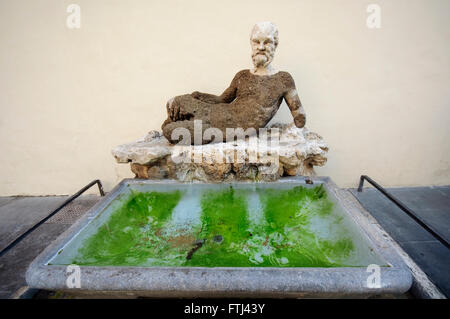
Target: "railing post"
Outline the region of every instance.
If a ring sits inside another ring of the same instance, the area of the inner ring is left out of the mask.
[[[359,185],[357,190],[358,192],[362,192],[364,182],[365,176],[366,175],[362,175],[361,174],[360,179]]]

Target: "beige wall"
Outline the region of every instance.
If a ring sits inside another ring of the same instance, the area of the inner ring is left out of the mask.
[[[318,174],[331,176],[341,187],[355,186],[361,173],[368,174],[386,186],[450,184],[450,133],[450,58],[450,0],[402,0],[252,1],[205,1],[21,0],[0,0],[0,195],[33,194],[70,194],[95,178],[100,178],[108,190],[123,178],[131,176],[128,166],[116,164],[110,152],[115,145],[131,141],[160,126],[165,117],[165,103],[169,97],[196,90],[219,94],[229,83],[236,72],[251,65],[248,36],[254,21],[271,20],[279,26],[280,43],[274,65],[293,74],[308,117],[307,126],[322,135],[330,145],[329,160],[325,167],[317,169]],[[81,5],[81,29],[70,30],[66,26],[66,8],[71,2]],[[369,3],[378,3],[382,10],[382,29],[368,29],[366,8]],[[292,121],[284,103],[277,115],[277,120]]]

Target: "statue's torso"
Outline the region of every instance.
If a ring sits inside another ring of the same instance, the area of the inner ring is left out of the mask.
[[[236,98],[229,104],[218,104],[216,109],[211,114],[211,124],[219,128],[232,127],[241,127],[245,129],[249,127],[259,128],[265,126],[275,114],[279,107],[285,94],[296,87],[289,73],[281,71],[272,75],[257,75],[253,74],[248,70],[243,70],[237,73],[233,80],[232,85],[236,86]]]

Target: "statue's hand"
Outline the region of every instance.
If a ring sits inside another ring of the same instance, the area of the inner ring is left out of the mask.
[[[175,99],[176,98],[173,98],[169,100],[166,105],[167,111],[169,118],[173,121],[177,121],[179,118],[180,109],[178,103],[174,103]]]
[[[306,122],[306,118],[304,114],[302,113],[300,113],[294,117],[294,122],[297,128],[303,128],[304,127]]]

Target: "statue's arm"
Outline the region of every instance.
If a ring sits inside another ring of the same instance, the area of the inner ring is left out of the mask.
[[[294,119],[294,122],[297,127],[301,128],[305,126],[306,120],[306,115],[302,105],[295,87],[289,90],[284,96],[286,102],[289,108]]]
[[[193,97],[197,99],[208,103],[212,103],[216,104],[221,103],[231,103],[236,97],[237,86],[236,85],[236,80],[238,76],[239,72],[232,81],[230,85],[220,96],[214,95],[213,94],[203,93],[196,91],[191,94],[192,96]]]
[[[195,91],[190,95],[194,98],[200,100],[204,102],[216,104],[219,103],[221,103],[220,98],[221,97],[216,95],[205,93],[204,93],[197,91]]]
[[[221,103],[229,103],[233,101],[235,97],[236,89],[230,86],[219,96],[215,95],[196,91],[191,94],[194,98],[208,103],[212,103],[216,104]]]

